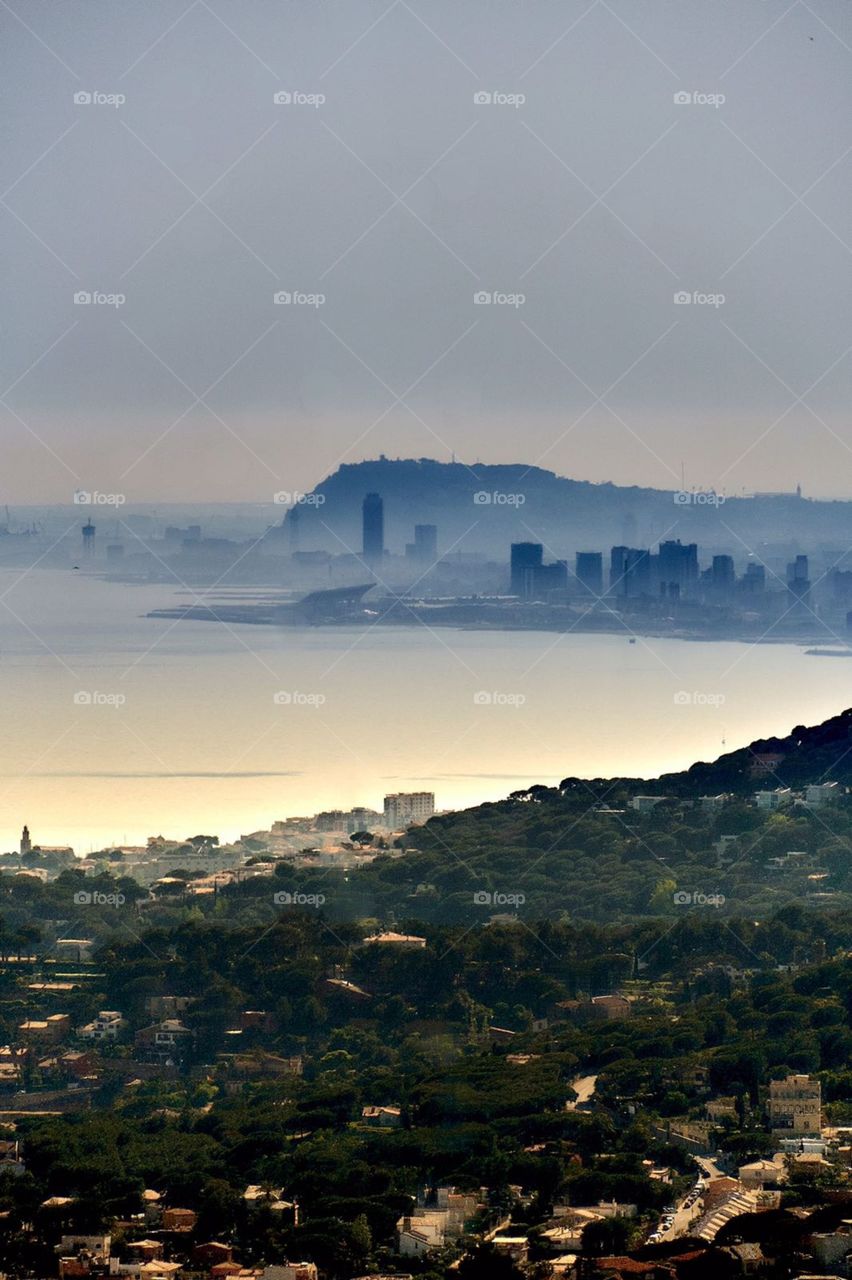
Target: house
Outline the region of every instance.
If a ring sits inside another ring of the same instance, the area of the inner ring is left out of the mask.
[[[635,795],[630,799],[629,803],[631,808],[641,814],[652,813],[656,806],[669,798],[665,796]]]
[[[197,1214],[192,1210],[178,1207],[164,1209],[162,1216],[162,1227],[163,1231],[180,1232],[191,1232],[195,1227],[197,1220]]]
[[[758,809],[764,811],[774,811],[792,802],[793,796],[790,788],[778,787],[772,790],[762,790],[754,793],[754,799]]]
[[[95,1019],[81,1027],[77,1033],[80,1038],[96,1041],[112,1041],[116,1039],[120,1031],[125,1026],[125,1021],[120,1011],[110,1010],[103,1010],[98,1013]]]
[[[363,1106],[362,1111],[362,1121],[370,1126],[384,1128],[398,1128],[401,1123],[401,1109],[397,1106]]]
[[[605,1020],[610,1020],[627,1018],[631,1015],[632,1009],[630,1002],[623,996],[616,994],[591,997],[591,1017]]]
[[[216,1241],[212,1241],[202,1244],[196,1245],[191,1253],[193,1262],[200,1263],[209,1267],[222,1263],[230,1263],[233,1259],[233,1249],[231,1245]]]
[[[143,1060],[157,1062],[166,1065],[182,1062],[189,1053],[194,1039],[194,1033],[178,1019],[170,1018],[154,1024],[137,1032],[134,1038],[136,1048]]]
[[[19,1035],[22,1040],[31,1042],[58,1043],[67,1036],[71,1028],[71,1019],[69,1015],[64,1013],[56,1013],[42,1020],[34,1019],[29,1019],[18,1026]]]

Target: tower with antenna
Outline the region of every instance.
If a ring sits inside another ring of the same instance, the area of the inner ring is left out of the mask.
[[[85,556],[90,557],[94,556],[96,527],[90,519],[82,528],[83,551]]]

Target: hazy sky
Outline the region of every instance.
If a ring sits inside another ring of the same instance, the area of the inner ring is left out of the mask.
[[[2,199],[4,334],[2,361],[3,502],[69,502],[76,487],[127,494],[127,500],[268,499],[276,489],[309,487],[341,461],[385,454],[533,462],[576,477],[675,487],[683,461],[688,483],[730,491],[803,485],[806,494],[852,494],[852,225],[852,4],[838,0],[414,0],[152,0],[122,5],[94,0],[3,0]],[[79,292],[105,299],[75,304]]]

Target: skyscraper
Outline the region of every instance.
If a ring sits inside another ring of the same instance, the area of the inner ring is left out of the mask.
[[[603,557],[601,552],[577,552],[575,559],[575,576],[580,586],[590,593],[596,596],[601,596],[603,589]]]
[[[378,493],[368,493],[362,501],[362,557],[369,567],[376,569],[380,567],[384,554],[384,531],[383,500]]]
[[[533,594],[536,572],[541,568],[543,560],[543,545],[531,543],[511,543],[510,560],[510,593],[527,600]]]

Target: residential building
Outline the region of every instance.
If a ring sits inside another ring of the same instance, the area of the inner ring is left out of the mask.
[[[389,794],[384,797],[384,823],[387,828],[393,831],[409,825],[426,822],[435,813],[435,795],[430,792],[416,792],[412,793],[397,793]]]
[[[819,1136],[821,1131],[821,1086],[819,1081],[807,1075],[795,1074],[780,1080],[770,1081],[768,1111],[771,1130],[777,1136]]]
[[[108,1041],[117,1039],[120,1030],[124,1027],[125,1021],[121,1013],[115,1010],[98,1012],[97,1017],[79,1029],[77,1034],[82,1038],[94,1041]]]

